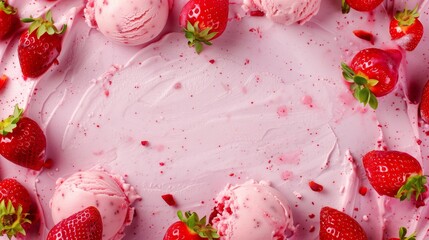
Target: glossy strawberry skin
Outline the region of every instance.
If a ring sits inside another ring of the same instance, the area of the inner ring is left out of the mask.
[[[181,27],[185,28],[188,21],[193,25],[198,21],[201,30],[208,28],[212,28],[210,32],[218,32],[211,40],[215,39],[221,35],[226,28],[228,19],[229,0],[190,0],[183,8],[181,12],[179,22]]]
[[[23,167],[35,170],[39,170],[43,167],[44,163],[46,144],[46,139],[42,130],[34,120],[26,117],[22,117],[17,124],[17,127],[13,131],[4,136],[0,134],[0,154],[7,159],[12,162]]]
[[[52,228],[49,232],[46,240],[70,240],[74,239],[79,240],[101,240],[102,238],[103,227],[102,220],[101,216],[97,208],[91,206],[81,211],[76,213],[69,217],[61,221]]]
[[[19,41],[18,52],[18,56],[21,67],[22,72],[25,78],[26,77],[34,78],[38,77],[47,71],[53,63],[57,61],[57,57],[58,57],[61,51],[62,45],[62,36],[57,34],[52,35],[44,34],[37,39],[36,30],[30,34],[26,30],[21,36]]]
[[[360,11],[371,11],[373,10],[383,2],[383,0],[346,0],[347,4],[352,8],[355,10]]]
[[[6,14],[4,11],[0,10],[0,39],[4,38],[12,29],[14,24],[15,16],[14,14]]]
[[[358,222],[346,214],[335,209],[328,207],[323,207],[320,212],[320,224],[319,239],[322,240],[368,240],[366,234]]]
[[[367,153],[363,158],[363,164],[369,181],[378,194],[394,197],[402,186],[404,185],[408,177],[412,174],[422,174],[422,169],[420,163],[413,157],[407,153],[396,151],[379,151],[375,150]]]
[[[375,48],[369,48],[359,51],[354,57],[351,62],[350,67],[358,74],[363,74],[370,79],[375,79],[379,81],[375,86],[370,87],[371,92],[377,97],[385,96],[392,91],[395,87],[398,81],[398,70],[402,57],[402,55],[400,51],[392,49],[388,50],[383,50]]]
[[[423,92],[420,104],[420,114],[423,120],[427,123],[429,123],[429,81],[427,81],[423,89]]]
[[[163,240],[203,240],[205,239],[201,238],[197,233],[191,232],[185,223],[181,221],[176,221],[178,222],[173,223],[167,230],[165,235],[164,236]]]
[[[26,188],[20,184],[17,180],[13,179],[5,179],[1,181],[0,182],[0,201],[5,200],[6,202],[10,200],[11,201],[13,206],[17,209],[20,204],[23,210],[23,213],[29,213],[31,205],[31,199],[29,194]]]
[[[416,17],[413,24],[409,26],[401,26],[399,25],[399,21],[394,18],[394,19],[391,20],[389,30],[391,37],[392,40],[398,40],[397,43],[403,48],[408,51],[413,51],[417,46],[422,38],[423,34],[423,30],[424,28],[421,22]]]

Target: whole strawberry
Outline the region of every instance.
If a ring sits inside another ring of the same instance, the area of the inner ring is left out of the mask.
[[[4,0],[0,0],[0,39],[1,39],[8,35],[8,34],[12,29],[14,25],[16,18],[16,9],[9,5]]]
[[[229,0],[190,0],[183,8],[181,11],[179,20],[180,26],[184,28],[186,38],[188,39],[188,45],[195,48],[196,52],[199,53],[203,50],[203,43],[207,45],[213,45],[210,41],[215,39],[223,33],[227,25],[229,8]]]
[[[103,227],[101,215],[96,207],[90,206],[80,211],[61,221],[54,226],[49,232],[46,240],[67,240],[71,239],[82,240],[102,240]]]
[[[421,100],[419,108],[420,108],[420,114],[423,120],[427,123],[429,123],[429,81],[427,81],[423,89],[422,97]]]
[[[383,96],[393,91],[398,81],[398,71],[402,56],[401,52],[393,49],[385,50],[374,48],[368,48],[357,53],[352,60],[350,66],[344,63],[341,64],[344,79],[351,84],[350,86],[355,98],[365,105],[369,104],[375,110],[378,106],[377,97]]]
[[[351,8],[358,11],[371,11],[373,10],[383,2],[383,0],[342,0],[342,12],[344,13],[348,13],[350,9]]]
[[[25,77],[35,78],[38,77],[47,71],[54,62],[57,62],[57,58],[61,52],[62,44],[62,33],[64,33],[66,29],[66,25],[63,25],[62,30],[57,30],[54,24],[51,11],[47,11],[45,18],[26,18],[21,20],[24,22],[31,22],[31,24],[28,31],[26,31],[21,35],[18,47],[18,56],[22,72]]]
[[[401,12],[397,12],[393,19],[391,20],[389,30],[392,40],[394,40],[403,48],[408,51],[413,51],[417,46],[422,38],[424,30],[422,23],[418,20],[419,14],[417,10],[417,6],[412,10],[405,9],[405,10]]]
[[[367,153],[363,158],[363,165],[369,181],[378,194],[398,198],[401,200],[410,199],[413,195],[417,201],[426,190],[425,183],[426,185],[426,177],[422,173],[422,169],[420,163],[413,157],[407,153],[396,151],[381,151],[375,150]]]
[[[44,165],[46,142],[45,136],[42,130],[34,120],[23,116],[23,109],[21,109],[17,106],[15,106],[14,114],[0,122],[0,155],[12,162],[18,165],[35,170],[40,170]]]
[[[320,223],[319,240],[366,240],[368,239],[364,231],[357,221],[352,218],[348,215],[335,209],[328,207],[323,207],[320,212]]]
[[[199,219],[198,215],[194,211],[193,213],[189,212],[185,212],[185,216],[181,211],[178,211],[177,214],[180,220],[172,224],[167,230],[164,236],[163,240],[197,240],[210,239],[210,240],[219,238],[219,236],[214,228],[210,224],[206,224],[206,217]]]
[[[399,238],[391,238],[388,240],[416,240],[416,234],[414,233],[407,237],[406,235],[407,233],[407,229],[405,227],[401,227],[399,230]]]
[[[32,222],[26,217],[28,217],[31,205],[31,201],[30,196],[26,188],[22,186],[19,182],[13,179],[5,179],[0,182],[0,236],[7,235],[10,239],[12,236],[16,237],[20,235],[26,235],[25,228]]]

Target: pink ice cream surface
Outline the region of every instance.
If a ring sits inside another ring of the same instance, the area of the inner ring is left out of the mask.
[[[243,8],[248,11],[260,11],[264,12],[266,16],[273,21],[281,24],[288,25],[295,23],[303,24],[311,19],[315,15],[318,13],[321,4],[321,0],[243,0]]]
[[[130,206],[134,201],[141,198],[136,192],[133,187],[125,183],[124,179],[118,176],[112,175],[101,169],[95,169],[76,173],[66,179],[58,178],[56,189],[50,203],[52,211],[52,217],[55,224],[73,214],[89,206],[95,206],[99,210],[102,217],[103,225],[103,240],[112,239],[118,240],[122,239],[124,228],[132,222],[134,212],[134,208]]]
[[[84,12],[87,23],[90,27],[97,28],[107,37],[114,41],[130,45],[138,45],[146,43],[158,36],[166,24],[171,3],[167,0],[143,1],[129,1],[111,0],[107,1],[103,0],[89,0],[86,5]]]
[[[292,234],[295,230],[293,223],[292,212],[286,200],[281,193],[264,182],[256,182],[251,180],[241,185],[228,185],[216,198],[217,203],[215,208],[218,212],[217,216],[213,218],[213,225],[218,231],[222,240],[235,240],[239,239],[254,240],[271,240],[285,239]]]

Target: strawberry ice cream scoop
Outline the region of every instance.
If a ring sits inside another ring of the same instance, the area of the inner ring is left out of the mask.
[[[131,1],[111,0],[107,1],[103,0],[89,0],[84,11],[86,21],[90,27],[96,28],[108,38],[117,42],[130,45],[138,45],[146,43],[158,36],[166,24],[168,16],[170,4],[168,0],[140,1]]]
[[[243,9],[247,11],[260,11],[264,13],[266,17],[273,21],[281,24],[288,25],[295,23],[303,24],[311,19],[311,18],[318,13],[321,4],[321,0],[256,0],[243,0]]]
[[[212,221],[213,227],[218,230],[222,240],[235,240],[239,239],[254,240],[272,240],[285,239],[293,234],[295,230],[293,223],[292,212],[287,201],[281,194],[281,193],[264,182],[256,182],[251,180],[243,184],[234,186],[228,185],[216,198],[217,203],[215,209],[216,215]]]
[[[125,183],[124,179],[119,176],[110,174],[100,168],[90,170],[76,173],[65,180],[61,178],[57,180],[57,184],[55,192],[51,200],[50,204],[52,211],[52,217],[55,224],[68,217],[90,206],[95,206],[99,211],[102,217],[103,225],[103,240],[118,240],[124,238],[124,230],[127,225],[131,224],[133,218],[134,208],[130,206],[134,201],[141,198],[136,192],[133,187]]]

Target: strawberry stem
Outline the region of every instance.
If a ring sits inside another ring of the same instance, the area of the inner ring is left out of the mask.
[[[398,21],[398,25],[402,27],[410,26],[414,24],[415,20],[419,17],[418,9],[418,5],[416,5],[416,7],[412,10],[406,9],[406,8],[401,12],[399,11],[395,14],[394,18]]]
[[[205,216],[201,219],[200,220],[197,214],[198,213],[187,211],[184,215],[180,209],[177,213],[178,218],[187,225],[188,229],[192,232],[194,232],[200,236],[202,238],[211,240],[216,239],[220,237],[217,232],[211,225],[206,223],[206,221],[207,221]]]
[[[400,188],[395,196],[395,197],[400,199],[402,201],[406,199],[408,200],[411,199],[412,195],[415,195],[415,199],[418,200],[421,194],[425,192],[426,192],[425,184],[427,183],[427,179],[426,176],[418,174],[412,174],[412,175],[408,177],[406,183]]]
[[[22,118],[23,113],[23,109],[19,108],[19,106],[17,105],[15,105],[14,113],[7,118],[2,120],[0,123],[0,135],[6,136],[9,133],[13,132],[13,130],[17,125],[18,121]]]
[[[199,23],[198,21],[193,24],[195,25],[192,25],[188,20],[186,28],[184,28],[185,36],[188,40],[188,44],[190,47],[194,47],[196,51],[198,54],[202,52],[203,48],[203,43],[207,45],[211,45],[213,44],[209,41],[212,39],[217,35],[217,32],[210,32],[212,28],[209,27],[202,30],[199,27]]]
[[[375,110],[378,106],[378,102],[376,97],[369,88],[378,84],[379,81],[375,79],[369,79],[368,77],[361,73],[356,74],[345,62],[341,63],[341,67],[343,71],[342,73],[344,78],[347,82],[351,83],[350,87],[353,93],[354,97],[366,106],[368,104]]]
[[[37,38],[39,38],[44,34],[46,33],[50,35],[59,34],[59,35],[63,34],[66,30],[67,29],[67,25],[65,23],[59,31],[54,24],[54,21],[52,16],[52,12],[49,10],[44,17],[35,18],[29,17],[31,18],[25,18],[21,19],[22,22],[27,23],[31,23],[28,30],[30,34],[35,31],[37,30]]]
[[[350,7],[346,1],[344,0],[342,0],[342,13],[345,14],[349,13],[350,11]]]
[[[27,235],[22,225],[25,223],[31,223],[31,221],[25,217],[27,217],[28,213],[22,213],[22,207],[23,206],[19,205],[17,210],[9,199],[6,207],[5,200],[0,201],[0,236],[7,235],[9,239],[15,236],[19,233],[23,235]]]
[[[405,227],[401,227],[399,230],[399,239],[402,240],[416,240],[416,234],[414,233],[407,237],[406,238],[407,230]]]
[[[17,13],[17,12],[16,8],[15,8],[11,6],[6,4],[8,3],[4,2],[6,1],[0,0],[0,11],[4,11],[3,12],[9,15],[11,14],[13,15]]]

